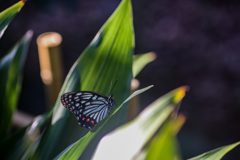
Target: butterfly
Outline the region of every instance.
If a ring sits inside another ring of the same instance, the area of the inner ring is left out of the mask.
[[[95,125],[105,118],[113,107],[114,101],[113,95],[111,94],[112,90],[116,84],[118,82],[116,81],[113,86],[110,90],[110,95],[111,96],[107,97],[104,95],[95,92],[89,91],[84,91],[72,92],[64,93],[61,97],[61,102],[65,108],[66,108],[73,113],[76,117],[79,125],[88,129],[92,129]]]

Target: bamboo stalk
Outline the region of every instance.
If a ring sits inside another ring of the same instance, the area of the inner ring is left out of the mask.
[[[61,35],[55,32],[47,32],[38,36],[37,41],[39,57],[41,74],[40,73],[42,80],[45,85],[45,89],[47,98],[48,106],[50,106],[54,105],[63,82],[63,77],[62,72],[63,74],[62,65],[62,60],[60,47],[62,40],[62,39]]]

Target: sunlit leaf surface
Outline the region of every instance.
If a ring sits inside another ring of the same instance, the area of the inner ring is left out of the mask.
[[[159,128],[169,116],[185,95],[186,94],[181,94],[182,98],[178,97],[178,101],[175,100],[175,97],[180,93],[186,92],[186,87],[181,87],[165,95],[157,100],[140,113],[135,119],[111,132],[104,137],[100,142],[98,146],[95,154],[93,158],[94,160],[109,159],[121,160],[124,159],[132,159],[139,153],[142,148],[151,138],[156,132]],[[116,148],[112,146],[118,146]]]
[[[171,117],[167,120],[151,142],[151,143],[150,147],[147,147],[147,156],[143,159],[150,160],[156,159],[159,160],[168,160],[166,159],[173,160],[180,160],[181,158],[178,146],[177,137],[176,139],[176,134],[180,129],[185,121],[185,117],[181,115],[175,119],[174,116]]]

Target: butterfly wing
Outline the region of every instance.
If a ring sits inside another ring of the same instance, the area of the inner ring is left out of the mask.
[[[71,111],[76,117],[80,126],[90,129],[107,116],[112,107],[112,103],[107,100],[109,99],[105,96],[94,92],[86,91],[81,91],[77,92],[72,92],[66,93],[61,96],[61,101],[64,107]]]

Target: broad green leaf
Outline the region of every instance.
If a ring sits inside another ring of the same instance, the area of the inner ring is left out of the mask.
[[[21,9],[25,3],[23,0],[22,0],[10,7],[0,13],[0,40],[4,32],[8,26],[9,24],[16,15]]]
[[[170,115],[185,95],[186,87],[181,87],[165,95],[157,100],[138,115],[135,119],[124,125],[111,132],[105,136],[100,142],[95,153],[93,158],[94,160],[109,159],[115,159],[113,160],[120,159],[118,160],[127,159],[133,159],[136,155],[151,138],[156,132],[159,128]]]
[[[155,136],[149,141],[147,143],[144,147],[134,158],[134,160],[156,159],[180,159],[180,153],[178,150],[178,145],[175,137],[179,131],[182,127],[186,120],[185,116],[181,115],[182,114],[178,115],[177,116],[176,120],[174,115],[178,114],[176,109],[170,117],[169,117],[167,121],[165,121],[163,125]],[[165,140],[168,139],[170,140]],[[168,158],[171,157],[173,158]]]
[[[136,77],[143,68],[149,63],[155,60],[156,58],[156,54],[153,52],[149,52],[149,53],[134,55],[133,64],[133,77]]]
[[[236,143],[229,145],[218,148],[208,152],[202,154],[196,157],[189,159],[190,160],[219,160],[226,154],[234,148],[239,145],[240,145],[240,142],[236,142]]]
[[[154,138],[151,143],[150,147],[148,148],[148,152],[146,158],[143,159],[150,160],[156,159],[159,160],[177,160],[181,159],[176,136],[176,132],[178,132],[185,120],[186,119],[181,116],[178,116],[177,119],[173,119],[171,116],[168,121],[166,121],[162,127],[158,132],[158,133]],[[179,124],[180,122],[180,126]]]
[[[0,148],[1,152],[1,158],[6,159],[29,159],[36,149],[39,143],[39,141],[47,123],[50,119],[52,114],[52,110],[49,111],[42,115],[40,115],[35,118],[34,119],[32,123],[18,131],[9,137],[2,143],[1,144]]]
[[[153,86],[149,86],[149,87],[144,88],[135,92],[124,101],[114,112],[112,112],[107,119],[100,122],[102,125],[92,132],[90,132],[85,136],[79,140],[78,141],[67,148],[59,155],[54,159],[78,159],[85,149],[85,146],[89,143],[89,139],[91,139],[96,136],[96,133],[97,135],[99,131],[100,132],[106,122],[111,118],[120,110],[122,106],[126,103],[132,98],[137,95],[151,88]]]
[[[32,31],[28,31],[22,39],[11,49],[7,55],[0,60],[0,114],[0,131],[1,141],[5,137],[10,127],[13,113],[14,112],[17,105],[19,95],[21,87],[22,77],[22,73],[23,67],[26,57],[29,44],[32,37],[33,32]]]
[[[97,92],[108,96],[107,90],[109,90],[111,82],[113,83],[118,80],[117,84],[113,90],[113,94],[117,103],[122,102],[130,93],[130,84],[132,77],[132,58],[134,43],[131,4],[130,0],[123,0],[116,10],[100,30],[87,48],[86,48],[70,70],[66,78],[63,86],[59,94],[58,98],[54,107],[53,116],[50,127],[47,128],[35,155],[42,159],[51,159],[57,155],[68,146],[85,135],[89,130],[86,129],[79,126],[75,117],[67,109],[63,107],[60,101],[60,96],[66,92],[84,90]],[[125,121],[127,107],[123,107],[123,109],[118,112],[114,118],[110,119],[105,126],[101,130],[96,137],[100,138],[105,134]],[[88,145],[90,151],[94,151],[95,144],[97,144],[98,140],[94,140],[90,137],[88,141],[93,143]],[[89,151],[87,154],[92,155]]]

